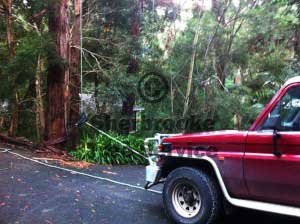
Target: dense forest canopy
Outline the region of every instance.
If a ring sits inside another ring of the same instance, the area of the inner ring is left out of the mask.
[[[84,0],[81,7],[79,0],[0,0],[0,78],[1,82],[0,97],[0,129],[11,136],[22,136],[52,145],[61,144],[71,136],[75,142],[79,135],[73,129],[80,111],[86,111],[95,125],[103,129],[124,134],[131,132],[144,136],[159,132],[184,132],[225,129],[246,129],[268,101],[288,77],[299,75],[300,41],[300,6],[297,1],[289,0],[117,0]]]

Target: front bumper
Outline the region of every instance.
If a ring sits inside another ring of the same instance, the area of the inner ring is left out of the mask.
[[[148,189],[157,184],[158,184],[161,177],[161,168],[155,164],[152,164],[146,167],[146,178],[147,184],[145,185],[145,189]]]
[[[161,172],[161,168],[158,166],[154,164],[152,165],[150,165],[146,167],[146,181],[151,183],[155,183],[159,181]]]
[[[164,137],[176,136],[179,134],[156,134],[154,138],[149,138],[145,139],[144,144],[145,149],[148,156],[148,160],[150,165],[146,167],[146,179],[147,183],[145,187],[147,189],[148,189],[155,185],[160,183],[161,173],[162,173],[161,169],[162,168],[157,165],[158,159],[157,153],[159,152],[158,148],[161,143]],[[148,143],[153,142],[153,147],[150,147]]]

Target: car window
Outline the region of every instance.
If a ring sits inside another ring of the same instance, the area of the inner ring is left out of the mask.
[[[268,129],[267,128],[263,128],[268,126],[269,118],[272,116],[280,115],[281,122],[280,123],[280,128],[279,126],[280,131],[299,131],[300,129],[300,87],[296,86],[289,89],[286,93],[271,112],[265,121],[261,129],[264,130]]]

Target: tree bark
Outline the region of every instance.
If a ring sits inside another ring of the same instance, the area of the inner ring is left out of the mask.
[[[133,131],[136,123],[135,118],[134,106],[135,104],[135,94],[128,94],[123,102],[122,111],[123,116],[129,121],[130,125],[126,126],[124,126],[123,130],[121,130],[123,134],[127,134],[132,131]]]
[[[293,44],[294,56],[298,58],[300,58],[300,36],[299,32],[300,28],[299,25],[295,25],[294,31]]]
[[[45,118],[43,101],[42,92],[42,75],[44,67],[44,63],[41,54],[38,57],[37,65],[37,69],[35,82],[36,96],[36,122],[37,136],[37,140],[38,138],[39,142],[44,134],[45,126]]]
[[[19,97],[18,90],[16,85],[15,76],[12,81],[13,89],[13,95],[12,110],[12,114],[11,118],[9,131],[8,134],[11,137],[16,137],[18,125],[19,115]]]
[[[196,57],[198,41],[199,41],[199,37],[201,29],[200,24],[197,28],[192,45],[192,50],[191,59],[188,76],[188,81],[186,93],[185,98],[183,113],[182,117],[185,119],[189,110],[190,105],[190,101],[192,92],[192,88],[193,78],[194,68]],[[200,22],[201,19],[204,13],[202,9],[197,9],[201,11],[199,12],[198,13],[198,21]]]
[[[200,26],[196,31],[192,46],[192,52],[190,66],[188,78],[188,81],[186,93],[184,105],[184,108],[182,117],[185,119],[189,109],[190,98],[191,94],[193,77],[194,67],[197,50],[197,46],[199,38],[200,30]]]
[[[11,62],[15,56],[16,54],[16,50],[15,39],[13,31],[13,27],[12,6],[12,0],[3,0],[2,3],[4,7],[5,11],[4,10],[5,15],[6,25],[7,30],[6,30],[8,49],[9,47],[9,61]],[[11,112],[12,112],[10,123],[10,125],[8,135],[15,138],[16,134],[18,125],[19,113],[19,98],[18,91],[16,83],[16,78],[14,74],[11,74],[12,89],[13,91]]]
[[[12,9],[12,0],[3,0],[3,2],[5,10],[5,14],[7,33],[7,40],[9,51],[9,53],[10,59],[14,58],[16,54],[15,42],[13,30],[13,26]]]
[[[214,68],[216,72],[218,80],[217,85],[220,89],[224,89],[226,79],[227,75],[227,70],[226,72],[227,67],[227,63],[228,63],[227,59],[218,53],[216,53],[215,63],[214,64]],[[215,45],[215,49],[218,49],[217,44]]]
[[[49,2],[49,33],[54,37],[55,43],[55,49],[53,52],[49,52],[48,57],[49,69],[48,67],[47,88],[47,111],[45,139],[45,145],[56,145],[65,142],[67,138],[67,127],[69,100],[69,34],[70,30],[69,17],[69,0],[53,0]]]
[[[71,96],[70,119],[70,124],[72,128],[71,135],[71,149],[76,149],[76,145],[78,136],[78,128],[74,126],[78,122],[80,114],[80,93],[81,89],[80,64],[80,32],[80,28],[81,0],[75,0],[74,7],[75,5],[75,12],[74,25],[72,33],[72,40],[71,57],[70,61],[71,65],[70,70],[71,88],[70,89]]]
[[[234,118],[234,125],[235,129],[240,130],[241,130],[242,127],[242,123],[243,117],[238,110],[236,113],[235,111]],[[242,86],[243,82],[242,76],[243,70],[240,66],[236,74],[235,79],[235,85]],[[239,103],[242,103],[242,99],[241,102]]]

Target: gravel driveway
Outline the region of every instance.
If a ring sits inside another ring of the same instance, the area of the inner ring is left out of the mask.
[[[152,223],[159,224],[169,223],[166,218],[163,209],[161,197],[159,194],[131,188],[64,171],[51,168],[29,161],[23,159],[11,154],[5,153],[0,153],[0,223],[32,223],[36,224],[45,223],[99,223],[103,224],[108,223],[116,224],[133,223],[148,224]],[[100,166],[96,165],[79,171],[140,186],[144,186],[144,168],[140,166]],[[233,217],[227,219],[219,224],[253,224],[257,223],[272,224],[294,224],[299,223],[299,220],[289,218],[250,211],[241,210]],[[30,157],[38,156],[28,152],[15,150],[14,151]],[[161,190],[158,186],[157,190]]]

